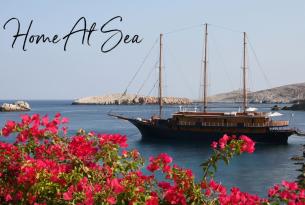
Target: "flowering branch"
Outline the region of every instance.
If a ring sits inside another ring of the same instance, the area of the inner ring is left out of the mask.
[[[203,169],[203,180],[207,181],[207,177],[213,177],[215,173],[217,170],[217,162],[220,160],[224,161],[227,165],[234,155],[239,155],[244,152],[253,153],[255,149],[255,147],[254,149],[255,143],[248,137],[243,135],[239,137],[239,139],[236,138],[236,136],[229,137],[228,135],[225,135],[221,138],[220,138],[218,142],[214,142],[210,145],[213,149],[213,153],[211,157],[205,162],[201,164],[201,165]]]

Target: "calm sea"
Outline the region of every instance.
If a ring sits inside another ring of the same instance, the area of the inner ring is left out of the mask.
[[[64,116],[70,118],[69,129],[69,133],[73,134],[80,128],[90,131],[94,131],[100,133],[119,133],[127,135],[129,147],[138,149],[147,160],[149,156],[164,152],[170,154],[174,159],[174,163],[186,168],[191,168],[194,172],[196,177],[200,179],[202,175],[200,164],[207,159],[211,151],[208,145],[193,144],[165,143],[159,143],[141,141],[141,136],[138,130],[129,122],[120,120],[107,116],[108,112],[120,113],[128,116],[143,117],[149,117],[153,114],[158,114],[158,106],[138,105],[123,106],[109,105],[105,106],[85,105],[71,105],[71,101],[29,101],[32,108],[29,114],[37,113],[44,115],[54,116],[55,113],[59,112]],[[276,183],[280,183],[284,179],[294,181],[299,173],[295,170],[301,165],[296,165],[290,158],[295,155],[302,155],[302,145],[305,144],[305,138],[293,136],[289,138],[289,145],[257,145],[255,153],[251,154],[244,154],[233,159],[227,167],[221,162],[215,178],[227,187],[237,186],[243,191],[265,196],[269,187]],[[305,130],[305,113],[300,111],[299,112],[281,111],[284,115],[278,118],[290,120],[291,126]],[[238,105],[218,104],[211,104],[210,111],[227,111],[238,110]],[[6,120],[18,120],[21,113],[0,113],[0,127],[4,125]],[[179,106],[169,106],[164,109],[166,116],[170,116],[171,113],[179,110]],[[258,105],[252,105],[260,110],[269,112],[272,105],[268,104],[262,104]]]

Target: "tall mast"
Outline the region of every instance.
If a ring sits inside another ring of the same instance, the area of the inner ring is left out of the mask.
[[[208,32],[207,28],[208,24],[206,22],[205,27],[205,34],[204,51],[204,74],[203,72],[204,80],[204,90],[203,88],[204,96],[203,94],[204,100],[203,98],[204,106],[204,112],[206,112],[207,106],[207,42]]]
[[[163,104],[162,99],[162,51],[163,47],[162,49],[163,44],[162,41],[163,35],[161,32],[160,37],[160,45],[159,62],[159,116],[161,120],[162,116],[162,108]]]
[[[244,112],[246,112],[247,106],[247,90],[246,77],[247,79],[246,73],[247,75],[246,71],[247,67],[246,56],[246,32],[243,32],[243,68],[242,66],[243,70],[243,108]]]

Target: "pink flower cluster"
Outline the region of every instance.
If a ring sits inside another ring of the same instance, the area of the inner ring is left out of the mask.
[[[48,116],[41,117],[37,114],[31,115],[33,116],[25,115],[20,116],[22,120],[19,124],[13,121],[8,121],[2,129],[2,135],[6,137],[10,135],[13,132],[20,130],[18,133],[16,142],[26,142],[31,136],[34,140],[38,140],[43,138],[47,136],[47,135],[58,134],[60,124],[64,124],[68,123],[68,119],[64,117],[62,119],[60,113],[57,113],[54,119],[50,121]],[[66,133],[66,127],[62,127],[63,132]]]
[[[242,154],[242,152],[253,153],[255,150],[255,142],[252,141],[252,139],[244,135],[243,135],[238,138],[238,139],[242,144],[240,151]],[[238,137],[234,136],[231,137],[225,134],[222,138],[220,138],[218,142],[212,142],[211,146],[213,149],[217,149],[218,148],[222,150],[223,149],[227,146],[226,145],[233,140],[237,140],[237,138]],[[233,143],[234,144],[230,144],[230,148],[233,148],[237,145]]]
[[[166,204],[219,204],[223,205],[236,204],[279,204],[283,203],[296,204],[305,204],[305,190],[301,189],[296,183],[283,181],[282,185],[276,185],[269,190],[269,198],[265,199],[243,192],[234,187],[230,191],[223,185],[213,180],[212,175],[208,181],[205,177],[201,182],[196,182],[192,170],[183,168],[172,164],[172,159],[166,152],[150,158],[147,168],[151,175],[145,175],[142,171],[144,163],[143,159],[137,150],[120,150],[127,147],[127,137],[120,135],[98,134],[81,132],[74,136],[66,136],[67,127],[61,125],[68,123],[68,119],[56,114],[53,120],[47,116],[41,117],[36,114],[32,116],[23,115],[20,122],[8,121],[1,131],[3,136],[15,138],[15,143],[0,142],[0,204],[122,204],[134,205],[139,204],[151,205]],[[225,135],[217,142],[213,142],[214,154],[205,164],[206,169],[215,166],[217,161],[225,157],[232,157],[234,153],[253,152],[255,143],[249,137],[243,136],[238,138]],[[160,180],[160,175],[165,178]]]
[[[166,153],[162,153],[160,154],[156,157],[150,157],[149,162],[150,160],[150,164],[147,167],[148,170],[152,172],[156,172],[155,171],[160,169],[162,166],[164,170],[165,170],[169,168],[168,164],[172,162],[172,158],[167,154]]]
[[[268,196],[276,200],[277,199],[281,199],[289,204],[294,205],[304,205],[305,203],[305,191],[304,189],[300,189],[297,183],[295,182],[290,182],[283,180],[281,185],[277,184],[270,188],[268,192]]]
[[[116,134],[110,135],[105,134],[103,135],[98,135],[98,136],[100,139],[100,145],[103,146],[103,145],[108,143],[112,144],[116,144],[123,148],[129,147],[128,146],[127,141],[127,137],[125,136],[121,136],[120,134]]]

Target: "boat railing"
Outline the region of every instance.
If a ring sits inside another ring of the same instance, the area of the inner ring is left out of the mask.
[[[245,127],[267,127],[268,125],[268,123],[245,123]]]
[[[270,121],[269,123],[269,127],[282,127],[290,125],[289,124],[289,122],[287,121]]]
[[[241,126],[236,123],[232,123],[226,122],[227,123],[215,122],[198,122],[184,121],[180,121],[178,124],[181,126],[192,126],[211,127],[216,127],[214,126],[223,127],[236,127]],[[283,127],[288,126],[289,122],[287,121],[270,121],[272,122],[256,123],[242,123],[243,127],[251,127],[255,128],[262,127]]]
[[[180,121],[178,124],[181,126],[193,126],[210,127],[216,127],[214,126],[221,127],[236,127],[236,123],[224,123],[208,122],[200,122],[198,123],[194,122]]]
[[[194,112],[195,113],[200,111],[198,107],[199,106],[187,106],[187,107],[180,105],[179,108],[179,112]]]

